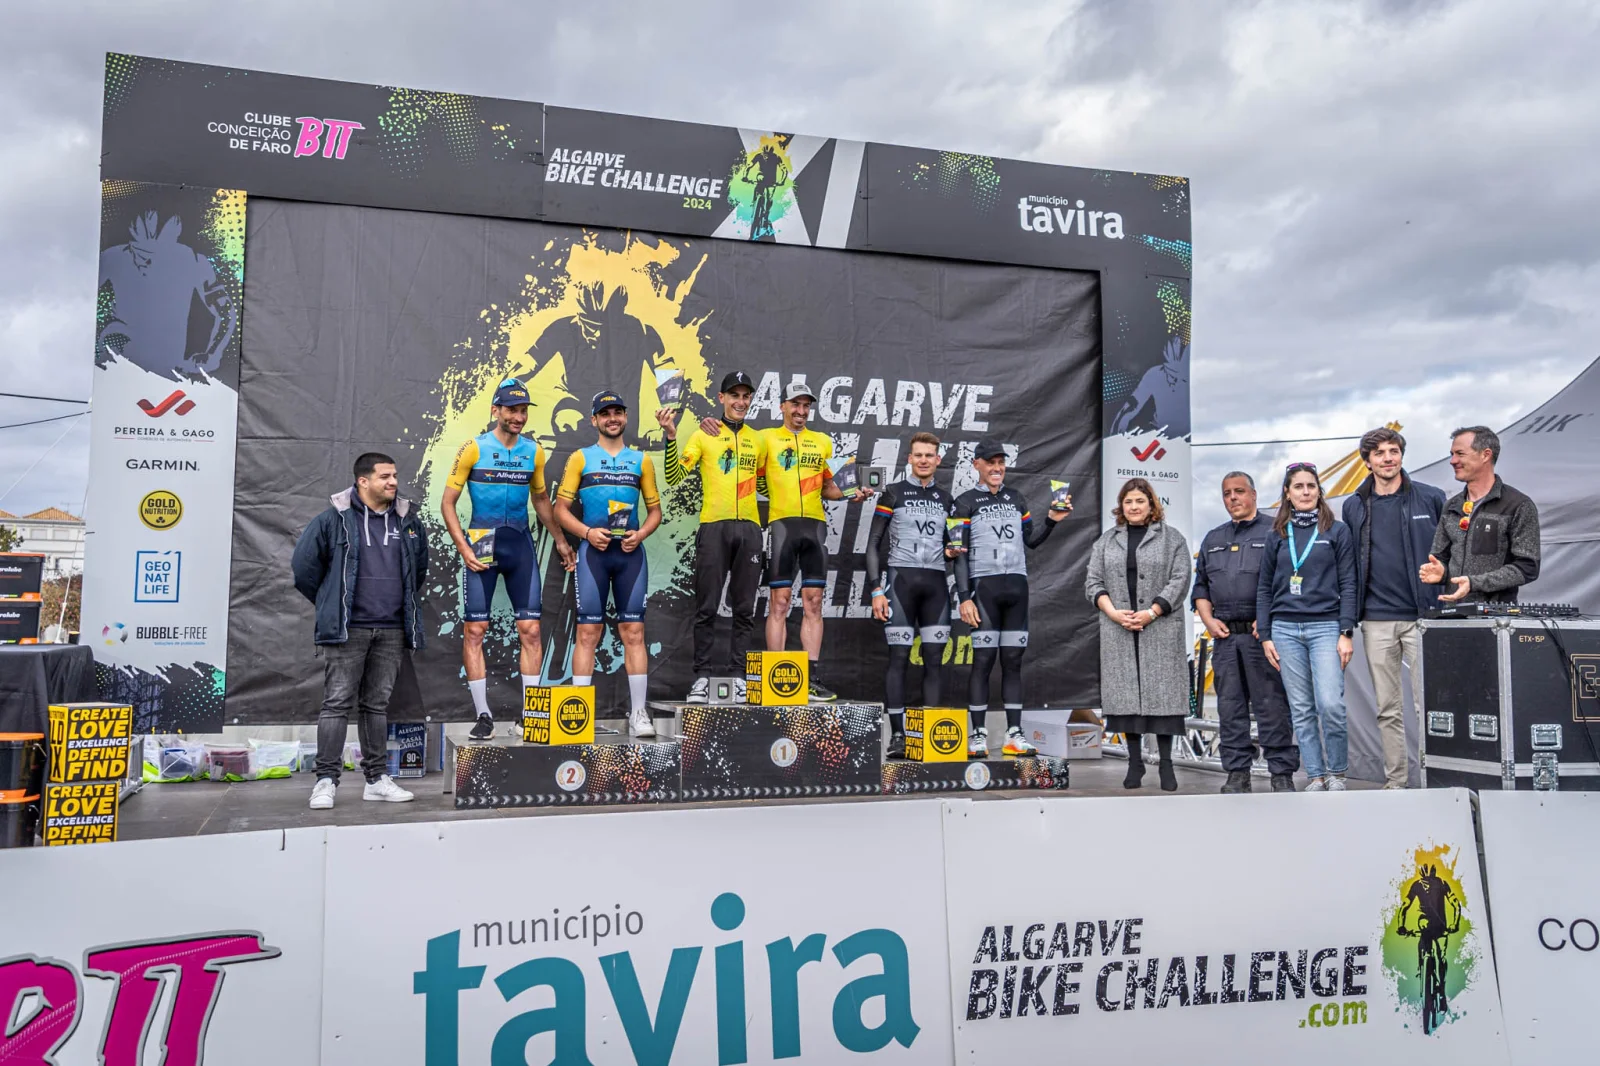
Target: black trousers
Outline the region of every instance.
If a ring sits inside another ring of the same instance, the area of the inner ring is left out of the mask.
[[[696,612],[693,633],[693,668],[696,678],[713,674],[712,659],[716,622],[725,580],[732,621],[732,632],[726,676],[744,677],[746,668],[745,657],[751,643],[756,596],[762,573],[762,540],[760,527],[754,522],[743,520],[725,520],[700,525],[696,537],[695,578]]]
[[[1299,754],[1295,742],[1286,695],[1279,673],[1268,662],[1259,640],[1246,631],[1213,641],[1212,661],[1218,710],[1221,762],[1227,772],[1249,772],[1255,754],[1250,734],[1250,714],[1255,711],[1260,747],[1272,774],[1292,773],[1300,767]]]

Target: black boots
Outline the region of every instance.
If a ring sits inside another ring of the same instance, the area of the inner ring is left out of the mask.
[[[1221,789],[1222,794],[1237,794],[1250,793],[1252,789],[1251,774],[1247,771],[1234,771],[1228,773],[1226,782]]]
[[[1178,789],[1178,785],[1173,764],[1169,755],[1160,759],[1158,766],[1158,772],[1161,790],[1168,792],[1174,792]]]
[[[1271,779],[1271,788],[1274,793],[1291,793],[1295,791],[1292,774],[1272,774]]]

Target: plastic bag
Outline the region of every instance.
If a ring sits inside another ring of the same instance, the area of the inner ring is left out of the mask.
[[[186,740],[178,735],[149,735],[142,739],[142,781],[149,783],[175,783],[207,779],[210,763],[206,744]]]
[[[291,775],[300,757],[300,744],[296,741],[266,741],[250,740],[252,779],[286,778]]]
[[[241,781],[251,779],[251,749],[247,746],[235,744],[218,744],[208,743],[204,745],[209,761],[209,779],[216,781]]]

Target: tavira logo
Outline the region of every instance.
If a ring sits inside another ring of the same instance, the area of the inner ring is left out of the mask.
[[[852,1053],[873,1053],[895,1042],[909,1050],[921,1030],[912,1016],[907,945],[898,933],[882,928],[857,931],[833,944],[830,952],[841,969],[874,955],[877,970],[841,984],[831,1004],[832,1033],[839,1046]],[[549,1005],[525,1011],[508,1019],[493,1035],[490,1062],[525,1063],[529,1041],[546,1032],[554,1037],[553,1066],[589,1066],[587,1019],[588,977],[578,963],[556,954],[520,961],[492,979],[498,995],[509,1004],[520,996]],[[631,950],[599,956],[597,962],[634,1059],[642,1066],[666,1066],[670,1063],[691,993],[701,974],[701,945],[673,948],[654,1007],[648,1003]],[[460,1061],[461,995],[482,987],[487,967],[460,965],[460,929],[428,940],[425,968],[413,974],[413,994],[424,997],[425,1066],[455,1066]],[[771,1047],[774,1060],[802,1056],[800,986],[804,967],[823,963],[828,937],[817,931],[798,940],[787,936],[764,945],[771,1004]],[[746,955],[743,939],[715,945],[709,979],[714,991],[718,1061],[722,1066],[749,1062]],[[712,901],[709,912],[715,928],[729,933],[745,922],[746,902],[734,892],[724,892]],[[646,973],[659,968],[647,962]]]
[[[1043,234],[1058,233],[1064,235],[1099,237],[1116,240],[1123,239],[1123,219],[1119,213],[1087,209],[1085,200],[1067,197],[1030,195],[1018,199],[1019,225],[1022,230]]]

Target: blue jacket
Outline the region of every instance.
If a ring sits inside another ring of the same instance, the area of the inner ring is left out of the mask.
[[[348,624],[358,571],[358,517],[351,505],[353,487],[331,496],[331,506],[313,519],[303,531],[293,551],[292,568],[295,587],[315,605],[314,644],[321,645],[344,644],[348,639]],[[424,644],[417,594],[426,579],[429,562],[426,534],[411,501],[397,496],[394,506],[402,533],[402,574],[405,593],[403,624],[408,647],[420,650]]]
[[[1443,585],[1424,585],[1416,575],[1421,566],[1425,563],[1446,502],[1446,494],[1438,487],[1413,481],[1403,470],[1400,494],[1404,500],[1408,534],[1402,546],[1411,576],[1419,618],[1438,605],[1438,595],[1447,588]],[[1368,522],[1369,500],[1373,492],[1374,479],[1370,474],[1342,504],[1342,520],[1350,529],[1356,548],[1357,620],[1365,613],[1365,600],[1371,553],[1371,528]]]
[[[1328,530],[1319,534],[1300,570],[1302,595],[1292,595],[1290,590],[1293,571],[1288,540],[1274,531],[1268,533],[1258,582],[1256,623],[1260,640],[1270,640],[1273,622],[1304,622],[1338,620],[1340,631],[1353,629],[1356,623],[1356,589],[1353,539],[1348,526],[1336,520]],[[1290,525],[1296,543],[1303,552],[1312,531]]]

